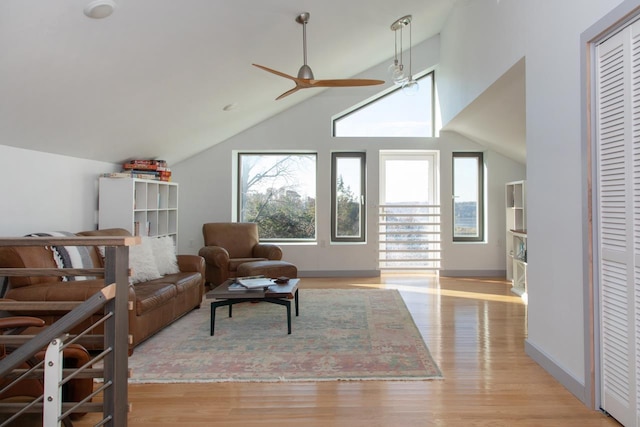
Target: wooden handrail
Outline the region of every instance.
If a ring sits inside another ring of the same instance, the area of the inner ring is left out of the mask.
[[[0,268],[0,276],[11,277],[29,277],[66,276],[104,276],[104,268]]]
[[[39,237],[0,237],[0,247],[5,246],[96,246],[132,246],[141,244],[141,237],[137,236],[92,236],[60,237]]]

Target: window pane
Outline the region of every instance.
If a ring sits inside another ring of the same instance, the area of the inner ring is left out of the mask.
[[[333,201],[333,241],[364,241],[364,213],[363,198],[364,194],[363,171],[363,163],[364,153],[333,153],[333,182],[334,188]]]
[[[404,159],[400,160],[385,160],[384,203],[428,204],[431,201],[429,177],[431,170],[428,160],[414,159]]]
[[[434,135],[433,124],[433,74],[431,73],[419,79],[419,92],[414,95],[407,95],[400,89],[391,92],[365,105],[334,120],[334,136],[339,137],[430,137]]]
[[[482,153],[454,153],[453,162],[453,230],[453,234],[454,240],[480,240],[483,238],[482,227],[482,211],[483,207],[482,198]]]
[[[239,222],[257,222],[261,240],[283,240],[294,239],[314,240],[316,236],[315,212],[316,192],[316,154],[239,154]]]

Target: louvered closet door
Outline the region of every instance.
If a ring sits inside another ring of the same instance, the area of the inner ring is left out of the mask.
[[[597,182],[593,188],[597,190],[596,207],[597,242],[599,246],[598,273],[600,288],[601,353],[601,385],[602,407],[625,426],[639,426],[640,412],[638,385],[640,342],[640,263],[638,259],[640,240],[640,120],[640,23],[635,22],[599,45],[597,49],[598,62],[596,71],[597,91],[597,135],[596,152]]]

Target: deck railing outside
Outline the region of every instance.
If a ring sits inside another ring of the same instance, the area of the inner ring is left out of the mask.
[[[379,219],[378,223],[379,241],[379,270],[395,271],[410,270],[439,270],[441,258],[440,205],[416,204],[386,204],[379,206]]]

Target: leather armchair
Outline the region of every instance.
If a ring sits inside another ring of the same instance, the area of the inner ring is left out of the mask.
[[[239,265],[248,262],[282,259],[282,251],[280,247],[274,244],[259,243],[258,228],[256,223],[205,223],[203,227],[204,247],[200,249],[199,254],[206,261],[205,282],[215,287],[231,277],[236,277],[236,272]]]

